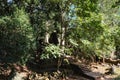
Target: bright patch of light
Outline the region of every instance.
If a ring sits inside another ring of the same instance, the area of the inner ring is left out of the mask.
[[[7,0],[8,3],[10,3],[14,0]]]

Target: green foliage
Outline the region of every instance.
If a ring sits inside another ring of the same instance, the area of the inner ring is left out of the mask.
[[[76,27],[78,28],[74,29],[72,34],[71,32],[70,38],[75,40],[77,42],[73,44],[73,43],[72,41],[72,45],[77,44],[78,46],[82,51],[82,52],[87,53],[83,56],[95,55],[95,54],[99,56],[101,56],[105,55],[106,57],[110,57],[110,52],[111,54],[114,50],[115,52],[115,40],[114,35],[116,35],[116,32],[118,28],[115,29],[115,26],[114,29],[109,28],[111,27],[105,26],[101,26],[100,27],[98,23],[96,26],[98,25],[99,27],[97,27],[91,28],[94,26],[89,26],[87,29],[84,25],[84,27],[80,26],[82,27]],[[93,25],[95,26],[95,24]],[[74,31],[76,31],[75,33]]]
[[[29,18],[28,16],[23,9],[19,10],[18,8],[14,13],[13,16],[9,16],[1,17],[0,22],[0,34],[1,34],[0,38],[1,38],[0,42],[1,44],[0,49],[6,51],[7,55],[7,58],[5,58],[9,60],[8,61],[12,62],[13,61],[19,61],[21,60],[21,56],[27,53],[28,55],[29,53],[29,49],[30,49],[32,44],[31,44],[33,40],[32,28],[30,27]],[[8,59],[10,58],[10,60]]]
[[[96,42],[96,46],[97,46],[96,50],[96,54],[98,49],[98,55],[99,53],[100,48],[101,50],[101,54],[110,55],[112,52],[113,51],[115,51],[115,42],[113,34],[113,31],[110,30],[114,30],[109,27],[106,27],[104,30],[103,35],[102,35],[96,39],[98,40],[96,41],[100,41],[98,42]],[[115,30],[115,32],[116,32],[116,31]],[[111,56],[109,56],[109,57],[110,57]]]
[[[31,59],[32,59],[32,57],[30,53],[28,54],[29,53],[24,53],[20,58],[19,63],[23,65],[26,65],[26,62]]]
[[[56,58],[60,57],[62,52],[59,46],[56,46],[51,44],[47,46],[46,45],[45,50],[41,56],[41,59],[49,59]]]
[[[71,21],[71,26],[73,26],[73,27],[69,29],[69,39],[73,39],[78,45],[77,47],[84,53],[84,56],[95,56],[93,55],[101,56],[110,57],[110,54],[116,50],[116,45],[117,45],[119,41],[117,36],[118,36],[119,28],[115,26],[118,26],[119,20],[118,21],[119,16],[117,14],[110,14],[110,16],[108,12],[112,12],[113,11],[118,9],[111,8],[112,4],[113,4],[117,1],[113,1],[113,0],[109,3],[105,2],[105,0],[96,0],[95,2],[90,0],[83,0],[85,1],[78,0],[80,1],[76,1],[75,5],[76,13],[76,18]],[[106,12],[103,10],[109,10]],[[104,13],[102,13],[102,9],[103,11]],[[73,43],[70,44],[74,45]],[[119,11],[115,12],[117,13]],[[100,2],[98,1],[102,1],[101,2]],[[101,6],[103,5],[104,5],[105,6]],[[117,38],[115,38],[116,36]],[[113,10],[110,10],[111,9]],[[75,26],[77,27],[74,27]]]
[[[62,57],[62,55],[68,55],[66,54],[70,55],[71,53],[70,49],[65,48],[65,52],[63,54],[62,48],[61,50],[60,46],[52,45],[54,44],[49,44],[49,45],[45,47],[45,50],[40,57],[42,58],[40,59],[50,59]]]
[[[71,39],[69,39],[69,41],[72,45],[73,46],[78,46],[77,42],[75,40]]]
[[[81,56],[93,56],[93,54],[100,56],[103,56],[110,57],[110,53],[114,52],[115,50],[119,52],[120,52],[120,19],[120,14],[119,16],[120,11],[119,7],[116,7],[117,3],[120,1],[116,0],[64,0],[18,0],[20,1],[12,0],[10,4],[5,0],[6,1],[1,1],[0,6],[0,12],[1,10],[0,17],[0,52],[4,54],[8,53],[7,54],[6,56],[7,56],[6,60],[10,61],[15,60],[13,61],[19,62],[23,64],[27,62],[26,61],[32,57],[30,53],[35,51],[34,50],[35,48],[39,49],[40,44],[39,43],[39,39],[43,38],[43,42],[45,42],[46,35],[50,35],[54,30],[57,30],[57,35],[58,33],[61,42],[65,40],[65,46],[59,45],[61,46],[56,46],[51,44],[47,46],[45,46],[45,48],[42,55],[41,54],[41,59],[45,59],[61,57],[62,55],[74,53],[79,55],[79,50],[85,54]],[[66,28],[63,31],[62,28]]]

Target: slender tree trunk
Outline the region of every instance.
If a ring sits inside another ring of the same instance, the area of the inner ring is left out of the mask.
[[[61,32],[60,45],[63,51],[63,53],[64,53],[66,42],[66,34],[68,23],[69,22],[65,21],[65,15],[66,13],[64,12],[66,11],[61,8]],[[62,4],[61,3],[61,5],[62,5]]]
[[[48,29],[49,31],[49,24],[50,26],[49,21],[46,21],[45,25],[46,29],[45,36],[45,43],[49,43],[49,34]]]
[[[64,19],[64,13],[61,8],[61,36],[60,41],[60,45],[63,51],[62,52],[64,53],[65,39],[65,32]]]

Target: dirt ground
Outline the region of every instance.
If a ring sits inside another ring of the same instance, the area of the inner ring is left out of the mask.
[[[23,74],[24,72],[24,76],[28,79],[23,79],[26,80],[90,80],[88,79],[87,79],[81,76],[75,74],[74,75],[72,71],[70,72],[69,70],[67,73],[58,71],[59,72],[54,72],[47,74],[49,73],[40,74],[32,71],[28,69],[28,70],[19,71],[15,71],[18,72],[20,75],[20,73]],[[120,80],[120,66],[113,65],[114,69],[115,74],[114,72],[114,74],[110,74],[106,75],[105,72],[106,74],[106,69],[110,67],[110,65],[106,63],[96,64],[98,63],[91,63],[88,65],[89,64],[80,63],[82,62],[78,63],[83,70],[86,70],[86,73],[88,73],[92,72],[97,73],[95,74],[93,74],[91,73],[92,76],[97,76],[95,75],[99,73],[101,76],[102,74],[102,78],[99,80]],[[11,68],[9,67],[6,66],[8,65],[0,65],[0,80],[7,80],[9,79],[5,79],[10,76]],[[16,67],[19,69],[19,66]],[[26,67],[25,69],[27,69]]]
[[[107,64],[104,63],[100,63],[102,64],[91,64],[91,68],[90,68],[92,72],[98,72],[102,74],[105,79],[106,80],[120,80],[120,77],[119,79],[115,79],[120,76],[120,67],[115,65],[111,65],[114,67],[114,72],[116,73],[112,74],[107,74],[109,75],[104,74],[107,72],[106,68],[107,70],[110,66],[110,65],[106,63]]]

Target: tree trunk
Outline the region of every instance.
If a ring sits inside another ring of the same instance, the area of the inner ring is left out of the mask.
[[[48,32],[49,28],[48,28],[50,25],[50,21],[46,21],[45,25],[46,29],[45,36],[45,43],[49,43],[49,33]]]
[[[65,36],[67,28],[67,26],[65,22],[67,22],[63,19],[65,19],[65,13],[61,8],[61,32],[60,45],[63,51],[64,54],[65,46],[65,40],[66,42],[65,37]]]

